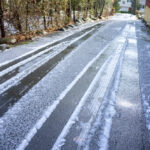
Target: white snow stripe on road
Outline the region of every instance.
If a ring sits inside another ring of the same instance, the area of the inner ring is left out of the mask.
[[[90,131],[90,136],[88,136],[84,150],[90,150],[89,145],[93,137],[93,136],[100,125],[101,132],[100,130],[100,134],[101,133],[98,138],[98,142],[99,150],[107,150],[108,148],[108,142],[110,134],[110,132],[112,124],[112,119],[115,114],[115,101],[116,93],[118,89],[120,81],[121,72],[125,49],[127,45],[127,41],[126,39],[125,43],[122,48],[122,52],[117,65],[116,72],[113,76],[114,77],[115,75],[115,79],[114,84],[111,88],[111,97],[107,98],[107,94],[103,101],[101,105],[101,107],[98,113],[96,120],[92,126],[91,130]],[[113,81],[113,78],[112,79]]]
[[[105,62],[101,68],[96,75],[96,76],[93,80],[89,87],[84,95],[81,99],[79,103],[76,107],[73,113],[69,119],[67,123],[63,129],[61,133],[57,139],[56,142],[53,147],[52,150],[60,150],[62,145],[64,144],[66,135],[68,134],[70,129],[75,122],[78,118],[78,114],[79,114],[82,108],[86,101],[88,96],[89,96],[90,93],[91,95],[91,91],[95,85],[99,80],[99,78],[101,74],[104,69],[108,64],[112,58],[112,56],[110,56]]]
[[[57,106],[60,102],[65,96],[72,88],[79,80],[85,73],[89,68],[89,67],[93,65],[93,64],[100,56],[110,45],[112,42],[109,43],[109,44],[105,46],[103,50],[100,51],[98,55],[93,58],[84,68],[79,74],[67,87],[60,95],[52,105],[48,107],[48,108],[42,116],[41,119],[38,120],[34,126],[29,132],[26,136],[24,140],[21,143],[16,150],[21,150],[25,149],[25,148],[28,144],[28,142],[30,142],[32,138],[36,133],[34,132],[38,129],[40,129],[45,122],[46,120],[44,119],[45,117],[48,118],[56,108]],[[42,119],[42,123],[41,121]]]
[[[101,68],[96,75],[89,87],[82,98],[81,99],[78,105],[75,109],[73,113],[67,123],[63,129],[61,133],[57,139],[52,149],[53,150],[60,150],[61,148],[64,144],[66,135],[69,133],[70,129],[75,122],[78,118],[78,116],[81,110],[85,103],[88,99],[88,96],[92,93],[95,86],[99,81],[104,70],[112,71],[109,75],[108,73],[108,77],[107,84],[105,80],[104,79],[104,83],[100,83],[99,91],[103,90],[102,89],[106,89],[102,92],[99,92],[99,97],[103,97],[111,79],[113,72],[112,70],[115,70],[116,65],[119,59],[121,50],[122,50],[124,44],[120,44],[115,54],[109,57],[105,62]],[[107,70],[106,68],[107,66]],[[105,88],[104,87],[105,85]]]

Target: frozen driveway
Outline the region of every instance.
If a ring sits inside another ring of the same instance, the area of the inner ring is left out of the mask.
[[[144,60],[139,59],[140,81],[140,86],[139,83],[138,58],[138,50],[139,52],[139,58],[143,58],[144,52],[148,49],[150,36],[147,31],[140,30],[142,25],[139,21],[135,20],[134,16],[126,15],[117,15],[108,21],[99,23],[75,33],[42,49],[33,52],[19,57],[10,62],[1,64],[0,69],[0,149],[5,150],[21,150],[25,149],[32,150],[57,150],[61,149],[66,150],[104,150],[108,149],[117,150],[138,150],[150,149],[149,144],[148,131],[146,127],[146,123],[149,130],[149,103],[147,99],[141,98],[140,89],[145,81],[143,79],[146,74],[146,68]],[[147,39],[142,39],[145,43],[145,51],[141,47],[141,43],[140,34],[145,35]],[[149,98],[149,93],[147,88],[147,95]],[[143,113],[145,111],[145,118]],[[143,111],[142,103],[144,107]]]

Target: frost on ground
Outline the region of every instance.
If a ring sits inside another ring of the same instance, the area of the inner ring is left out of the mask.
[[[143,104],[144,112],[146,119],[147,127],[149,131],[149,136],[150,134],[150,30],[147,28],[145,26],[142,22],[138,21],[137,23],[136,30],[136,35],[138,40],[137,41],[137,45],[139,56],[139,71],[140,77],[141,95]]]
[[[91,23],[82,24],[78,26],[74,26],[74,28],[66,30],[65,32],[58,31],[54,33],[44,37],[42,37],[28,44],[20,45],[21,46],[16,46],[12,48],[10,48],[10,49],[3,52],[0,52],[0,64],[15,59],[17,57],[19,57],[31,52],[36,51],[39,49],[48,45],[64,38],[70,35],[72,35],[78,32],[95,25],[101,22],[89,22]]]
[[[90,137],[90,135],[88,135],[89,130],[93,130],[92,131],[94,130],[89,128],[93,128],[92,121],[93,123],[96,114],[101,104],[101,103],[99,100],[100,98],[104,96],[110,82],[112,78],[111,78],[113,74],[115,69],[116,69],[116,65],[118,62],[119,60],[119,66],[122,62],[123,54],[120,60],[119,58],[121,53],[123,52],[124,44],[121,47],[118,43],[117,49],[115,46],[114,49],[115,53],[108,58],[101,68],[92,82],[90,86],[85,94],[82,98],[79,104],[76,108],[74,112],[70,118],[68,122],[64,128],[62,132],[58,138],[52,150],[60,150],[62,145],[64,145],[66,140],[66,136],[69,132],[70,129],[75,122],[81,122],[81,120],[77,117],[79,117],[79,113],[81,113],[84,108],[82,107],[87,107],[87,105],[92,105],[95,109],[91,109],[91,115],[88,122],[83,122],[81,123],[83,127],[81,132],[78,138],[81,139],[87,139],[85,140],[73,140],[78,143],[78,148],[76,149],[81,149],[81,148],[85,142],[87,147],[88,144],[90,143],[84,141],[90,140],[86,137]],[[107,112],[110,114],[104,117],[107,121],[105,128],[108,132],[109,133],[108,128],[106,127],[110,126],[111,128],[111,123],[110,123],[112,118],[109,118],[109,116],[115,114],[113,113],[112,113],[114,109],[114,105],[113,102],[115,99],[114,97],[113,99],[110,103],[110,106],[107,107],[108,100],[104,100],[105,106],[101,106],[103,109],[106,105],[107,109]],[[116,87],[114,90],[114,92],[116,92],[118,85],[119,81],[120,71],[121,68],[117,69],[119,70],[119,74],[117,76],[117,82]],[[100,120],[97,120],[95,124],[100,125]],[[103,113],[102,115],[104,115],[104,112],[100,110],[100,112]],[[123,41],[125,40],[122,40],[123,44],[124,43]],[[88,147],[84,148],[87,149],[87,148]]]
[[[10,79],[0,85],[0,94],[4,92],[10,88],[10,87],[14,86],[21,80],[31,73],[33,72],[38,68],[47,62],[58,54],[63,51],[70,45],[84,36],[90,32],[92,31],[89,31],[87,32],[81,36],[75,39],[68,42],[64,42],[57,45],[51,48],[43,50],[43,51],[37,54],[32,56],[27,59],[8,68],[1,72],[0,73],[0,77],[5,75],[6,74],[12,71],[18,67],[19,67],[19,73]]]
[[[99,53],[99,51],[103,49],[106,44],[108,44],[108,40],[111,41],[119,33],[115,31],[116,27],[124,26],[125,23],[117,22],[106,25],[105,27],[99,29],[99,31],[78,47],[63,60],[50,72],[37,84],[24,96],[11,108],[9,110],[1,119],[0,123],[0,130],[3,132],[0,132],[0,149],[8,150],[9,149],[13,150],[18,146],[38,120],[39,120],[45,111],[59,96],[64,90],[77,76],[86,65],[90,61]],[[108,28],[111,28],[111,37],[108,29]],[[105,36],[105,39],[102,38]]]

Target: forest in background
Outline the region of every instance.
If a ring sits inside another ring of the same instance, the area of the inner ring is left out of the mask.
[[[36,33],[41,32],[41,30],[48,30],[57,29],[64,26],[69,24],[76,23],[79,19],[85,20],[88,18],[96,19],[97,18],[101,18],[103,14],[104,16],[108,16],[112,14],[113,6],[113,1],[111,0],[0,0],[0,25],[1,37],[3,37],[20,34],[28,34],[28,35]]]

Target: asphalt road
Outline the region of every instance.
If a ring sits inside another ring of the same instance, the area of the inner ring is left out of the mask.
[[[150,92],[146,89],[146,93],[144,89],[146,81],[142,78],[150,79],[146,68],[149,63],[148,58],[145,60],[143,56],[150,47],[149,44],[150,35],[148,30],[141,21],[136,20],[135,16],[126,14],[124,15],[116,15],[107,21],[99,23],[96,25],[86,28],[81,31],[57,41],[34,52],[15,59],[10,62],[0,66],[0,150],[54,150],[111,150],[150,150],[149,125],[149,120],[150,116],[148,112],[149,109],[147,99],[142,98],[145,96],[149,97]]]

